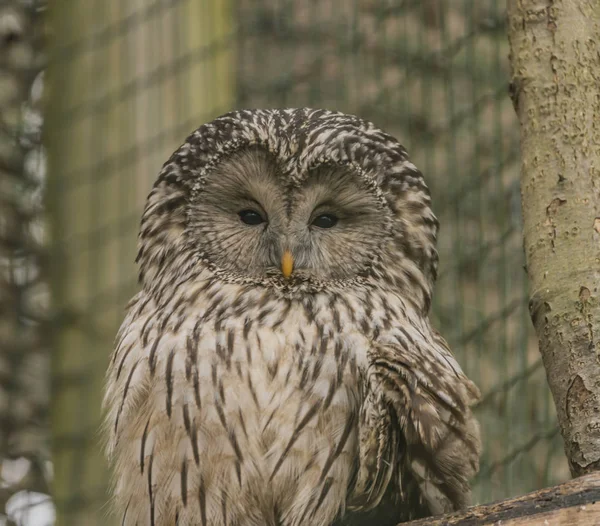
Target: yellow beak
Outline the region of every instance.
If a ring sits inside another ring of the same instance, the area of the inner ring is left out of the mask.
[[[291,276],[293,269],[293,257],[290,251],[286,250],[283,255],[281,261],[281,269],[282,273],[285,278],[289,278]]]

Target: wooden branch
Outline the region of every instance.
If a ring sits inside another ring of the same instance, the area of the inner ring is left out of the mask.
[[[563,484],[533,492],[526,495],[489,504],[471,507],[466,510],[452,514],[413,521],[398,526],[477,526],[490,525],[499,526],[595,526],[600,524],[600,471],[568,481]]]

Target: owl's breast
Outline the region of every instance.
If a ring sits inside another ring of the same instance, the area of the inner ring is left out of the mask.
[[[255,414],[265,431],[276,427],[281,438],[298,435],[297,425],[303,421],[304,411],[312,410],[314,417],[303,424],[302,429],[306,435],[315,426],[314,432],[325,431],[329,426],[318,420],[327,412],[345,413],[354,410],[359,403],[361,384],[359,367],[368,344],[364,338],[351,332],[334,334],[321,323],[307,321],[301,313],[295,317],[291,312],[289,320],[274,327],[257,324],[241,334],[239,345],[232,347],[231,369],[223,371],[222,382],[230,381],[235,402],[243,405],[249,414]]]
[[[140,474],[151,464],[153,499],[163,499],[163,510],[178,505],[177,514],[180,524],[196,524],[193,513],[186,511],[191,500],[199,516],[206,515],[208,524],[302,524],[329,525],[343,508],[358,454],[358,421],[364,386],[364,368],[369,337],[355,330],[341,329],[339,313],[328,313],[326,309],[307,311],[304,305],[288,305],[284,316],[273,307],[267,314],[215,320],[204,315],[202,322],[190,318],[181,323],[178,333],[149,331],[128,385],[118,424],[119,434],[136,446],[128,458],[121,454],[121,462],[138,463],[132,471]],[[140,491],[149,494],[147,482]],[[248,518],[249,509],[257,516]]]
[[[223,460],[221,467],[230,474],[231,483],[236,483],[247,500],[246,509],[255,508],[261,500],[270,502],[267,507],[284,515],[288,509],[297,508],[316,514],[311,520],[318,518],[320,508],[325,524],[336,515],[345,498],[354,458],[357,453],[358,418],[363,380],[359,370],[359,364],[367,347],[363,337],[351,332],[334,334],[325,314],[310,320],[301,308],[292,307],[283,321],[267,316],[261,320],[245,320],[241,327],[230,321],[213,333],[207,334],[199,341],[197,363],[200,386],[206,386],[208,391],[202,398],[207,406],[202,413],[200,425],[206,436],[221,436],[221,440],[206,448],[219,452]]]

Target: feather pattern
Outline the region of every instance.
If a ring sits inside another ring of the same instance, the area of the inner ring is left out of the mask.
[[[142,290],[131,302],[117,338],[108,373],[105,394],[107,453],[114,470],[114,507],[124,525],[280,525],[351,526],[367,520],[383,525],[459,508],[469,503],[469,479],[477,472],[480,447],[478,426],[469,408],[480,396],[427,318],[437,267],[437,224],[423,178],[394,139],[371,124],[352,116],[321,110],[293,110],[244,110],[226,115],[196,130],[165,164],[148,199],[141,226],[138,259]],[[324,211],[339,214],[339,226],[334,236],[309,226],[313,216]],[[252,206],[265,225],[248,228],[238,219],[237,210]],[[294,254],[294,272],[288,279],[276,268],[284,249]]]

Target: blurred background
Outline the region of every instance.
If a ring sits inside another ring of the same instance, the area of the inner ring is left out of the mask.
[[[482,426],[485,450],[473,493],[478,503],[520,494],[569,478],[552,402],[528,314],[520,213],[518,124],[509,97],[508,49],[504,0],[109,0],[0,0],[0,525],[51,525],[57,517],[65,525],[109,524],[105,516],[108,479],[99,437],[101,390],[112,343],[129,298],[136,292],[136,236],[144,201],[162,164],[195,127],[237,107],[325,107],[359,115],[398,137],[427,179],[440,223],[440,274],[432,317],[469,376],[479,384],[483,397],[477,411]]]

